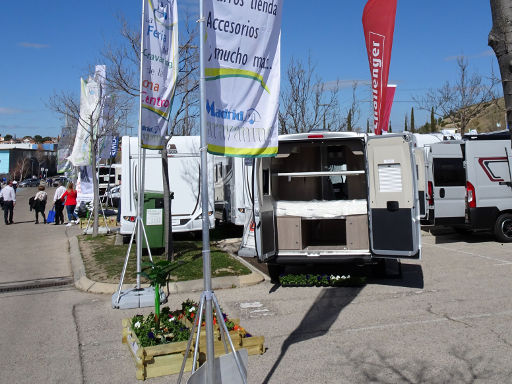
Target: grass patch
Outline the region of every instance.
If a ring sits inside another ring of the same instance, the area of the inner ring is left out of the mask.
[[[96,237],[89,235],[83,235],[78,237],[87,276],[92,280],[111,283],[118,283],[127,251],[128,245],[115,246],[115,235],[100,235]],[[174,241],[175,259],[171,276],[171,281],[178,281],[193,280],[202,278],[202,242],[198,241]],[[212,277],[240,275],[251,274],[250,269],[246,267],[229,254],[215,247],[211,247],[211,255]],[[133,243],[125,277],[125,283],[136,283],[136,244]],[[161,254],[152,254],[154,262],[165,259]],[[142,261],[149,261],[148,255],[143,255]],[[141,282],[147,282],[142,277]]]

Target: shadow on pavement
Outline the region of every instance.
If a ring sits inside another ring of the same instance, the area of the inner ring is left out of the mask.
[[[15,221],[14,220],[13,225],[19,224],[30,223],[34,223],[35,221],[35,219],[31,220],[25,221]]]
[[[426,361],[415,358],[408,358],[404,360],[403,357],[394,356],[367,346],[363,350],[357,351],[353,350],[344,355],[344,365],[348,366],[351,373],[356,377],[350,377],[350,381],[354,382],[379,383],[387,384],[404,383],[414,384],[419,383],[430,383],[434,384],[449,383],[468,383],[485,382],[502,383],[509,382],[512,371],[510,367],[494,363],[491,359],[478,353],[471,347],[458,345],[451,348],[448,353],[451,358],[451,363],[441,367],[436,363]],[[502,366],[502,370],[496,370],[495,366]]]
[[[299,325],[286,339],[283,343],[280,353],[276,361],[263,381],[264,384],[269,382],[291,345],[296,343],[325,335],[336,320],[343,309],[352,302],[362,289],[362,287],[352,288],[343,288],[324,288],[304,317]]]
[[[415,288],[420,289],[424,288],[424,278],[422,268],[422,266],[417,264],[402,264],[402,272],[401,276],[396,277],[382,276],[378,276],[373,274],[368,278],[367,284],[371,284],[391,286],[396,286],[410,288]]]
[[[463,242],[471,244],[476,243],[496,242],[496,240],[492,233],[483,231],[479,232],[475,232],[469,231],[462,229],[456,229],[449,227],[444,228],[438,228],[430,230],[430,232],[435,239],[435,244],[447,244],[459,242]]]

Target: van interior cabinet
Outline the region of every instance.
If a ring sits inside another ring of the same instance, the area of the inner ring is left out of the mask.
[[[304,249],[305,243],[305,237],[306,233],[302,231],[302,225],[300,217],[294,217],[291,216],[287,217],[277,217],[278,246],[280,249],[293,250],[300,250]]]
[[[272,162],[272,193],[275,204],[277,245],[280,251],[311,251],[326,250],[333,251],[368,250],[367,190],[363,150],[363,143],[359,141],[339,141],[326,146],[321,143],[286,143],[280,146],[280,153]]]
[[[354,215],[347,217],[346,233],[347,241],[347,248],[351,250],[363,250],[369,248],[368,231],[368,215]]]

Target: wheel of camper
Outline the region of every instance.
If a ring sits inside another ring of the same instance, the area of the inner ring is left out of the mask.
[[[278,264],[268,263],[267,265],[270,278],[272,283],[279,283],[279,276],[284,272],[285,268],[285,266]]]
[[[498,241],[506,243],[512,242],[512,214],[508,213],[500,215],[496,221],[494,229],[494,233]]]

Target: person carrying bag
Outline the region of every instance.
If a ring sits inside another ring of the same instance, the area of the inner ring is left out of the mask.
[[[39,224],[38,217],[39,219],[39,214],[40,212],[44,222],[45,225],[47,222],[45,214],[45,210],[47,199],[47,193],[45,192],[45,188],[42,184],[38,187],[38,191],[34,198],[35,221],[35,224]]]

